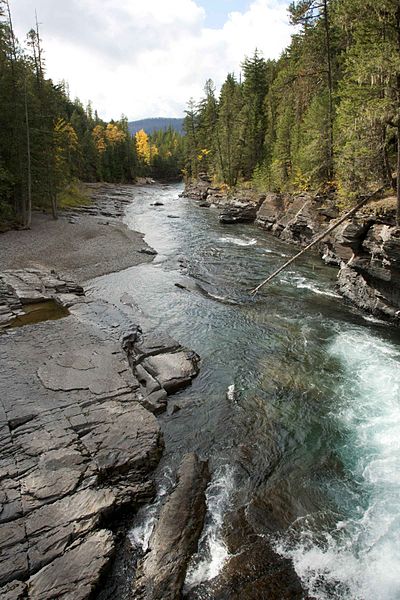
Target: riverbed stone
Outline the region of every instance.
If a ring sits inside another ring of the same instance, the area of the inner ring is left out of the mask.
[[[164,504],[149,543],[149,551],[142,560],[138,568],[138,575],[134,588],[134,597],[141,600],[175,600],[181,597],[181,593],[185,579],[187,566],[192,555],[196,550],[199,538],[203,527],[206,510],[205,492],[209,479],[208,463],[199,460],[194,453],[185,456],[178,471],[178,480],[177,485]]]
[[[183,352],[167,353],[147,358],[143,363],[143,367],[153,376],[169,394],[187,385],[199,372],[199,357],[195,353],[182,351]]]
[[[142,404],[146,409],[158,415],[167,409],[167,396],[189,385],[199,372],[200,357],[194,352],[183,347],[167,334],[162,332],[143,334],[140,329],[135,328],[124,336],[122,344],[129,358],[129,362],[138,381],[140,386],[139,392]]]

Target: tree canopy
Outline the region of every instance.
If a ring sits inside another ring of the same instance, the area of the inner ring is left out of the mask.
[[[75,180],[87,181],[132,182],[140,175],[177,179],[181,175],[182,163],[182,137],[169,130],[150,137],[151,156],[143,155],[143,149],[130,134],[126,117],[108,123],[100,119],[90,102],[85,108],[78,99],[71,100],[67,83],[56,84],[46,76],[45,55],[37,21],[27,35],[24,46],[20,44],[14,34],[10,4],[8,0],[0,0],[0,129],[2,133],[0,137],[0,222],[6,219],[14,219],[26,226],[30,226],[32,206],[50,209],[56,218],[58,200],[64,189]]]
[[[258,51],[243,61],[240,80],[232,74],[228,74],[217,99],[213,83],[207,82],[204,98],[197,102],[191,101],[185,121],[187,140],[185,158],[187,176],[195,176],[200,171],[206,171],[213,177],[231,186],[248,179],[267,190],[292,191],[308,189],[334,191],[346,203],[351,204],[358,195],[382,186],[397,188],[400,208],[400,6],[398,0],[296,0],[289,5],[290,19],[295,28],[290,45],[277,61],[265,60]]]

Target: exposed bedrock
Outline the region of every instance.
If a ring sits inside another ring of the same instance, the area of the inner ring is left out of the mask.
[[[343,296],[362,309],[378,316],[383,316],[398,320],[400,313],[400,229],[394,226],[393,216],[389,215],[377,217],[363,208],[358,215],[340,225],[331,235],[321,242],[319,249],[325,262],[339,266],[338,287]],[[329,200],[311,196],[302,196],[290,197],[278,194],[269,194],[258,212],[256,223],[282,239],[304,245],[310,242],[314,236],[325,230],[337,213]]]
[[[239,223],[254,222],[257,216],[257,212],[265,198],[265,194],[261,194],[253,190],[241,190],[237,192],[228,190],[226,187],[213,185],[211,179],[205,174],[200,174],[198,181],[187,185],[183,194],[184,196],[200,201],[199,206],[208,207],[213,206],[222,208],[222,212],[220,215],[220,222],[224,224],[232,224]]]
[[[140,505],[151,500],[154,494],[152,474],[160,459],[163,443],[160,427],[154,415],[143,406],[142,385],[133,371],[119,340],[125,331],[135,329],[117,308],[102,301],[87,302],[79,287],[68,286],[53,274],[29,270],[0,276],[5,292],[0,291],[3,303],[12,311],[19,311],[23,300],[41,299],[49,293],[57,303],[68,302],[70,313],[68,317],[9,330],[0,335],[0,481],[0,597],[9,600],[85,599],[90,597],[113,559],[115,544],[113,525],[123,507],[133,511]],[[146,367],[159,379],[158,390],[164,394],[189,381],[195,368],[180,345],[169,339],[141,336],[137,327],[137,351]]]
[[[196,550],[199,538],[203,527],[206,510],[205,492],[209,479],[208,463],[199,460],[195,454],[188,454],[184,458],[178,472],[178,480],[175,488],[168,498],[163,506],[157,523],[151,537],[148,552],[139,564],[138,575],[135,586],[134,597],[141,600],[178,600],[181,596],[187,568],[190,558]]]
[[[392,216],[378,217],[363,210],[355,217],[346,221],[326,239],[321,242],[319,249],[326,263],[339,266],[338,287],[343,296],[362,309],[378,316],[383,316],[398,320],[400,315],[400,229],[395,226]],[[329,200],[323,200],[313,196],[302,196],[290,197],[277,194],[269,194],[258,212],[256,223],[282,239],[305,245],[330,225],[330,221],[338,215]]]
[[[143,334],[139,328],[135,328],[123,338],[123,346],[129,358],[130,364],[138,380],[140,387],[139,391],[141,404],[155,414],[159,414],[167,409],[167,396],[189,385],[199,372],[200,357],[194,352],[183,347],[168,335],[159,333],[155,334]]]
[[[358,307],[377,316],[390,318],[395,323],[400,322],[400,228],[395,226],[394,211],[385,207],[385,199],[365,206],[355,217],[346,221],[320,243],[317,248],[326,263],[339,267],[338,288],[342,295]],[[319,234],[328,228],[339,214],[332,197],[309,193],[290,194],[286,193],[269,193],[263,196],[247,190],[239,190],[234,193],[228,193],[224,187],[213,187],[211,180],[204,173],[199,181],[187,185],[185,192],[186,196],[225,208],[219,220],[226,223],[244,222],[254,220],[258,226],[285,241],[305,247]],[[235,207],[239,204],[243,205],[240,209]]]

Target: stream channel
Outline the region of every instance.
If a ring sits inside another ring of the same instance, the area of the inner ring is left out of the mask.
[[[189,599],[191,588],[218,575],[230,555],[224,536],[227,516],[244,511],[256,534],[269,536],[276,550],[293,561],[295,569],[312,599],[391,600],[400,599],[400,334],[396,330],[349,307],[335,292],[336,270],[323,265],[317,256],[304,257],[254,298],[248,292],[296,250],[251,225],[220,225],[217,210],[199,207],[194,201],[179,197],[182,185],[156,185],[131,188],[132,202],[126,209],[125,224],[145,234],[145,241],[159,253],[153,262],[90,281],[90,295],[109,299],[135,317],[144,330],[163,330],[201,356],[201,372],[191,387],[169,399],[179,410],[161,417],[166,447],[157,475],[159,495],[153,506],[140,510],[130,535],[134,544],[146,547],[160,500],[172,484],[182,456],[191,450],[210,461],[212,479],[207,492],[208,513],[197,556],[192,559],[185,586]],[[237,550],[246,545],[245,532]],[[164,206],[150,206],[159,201]]]

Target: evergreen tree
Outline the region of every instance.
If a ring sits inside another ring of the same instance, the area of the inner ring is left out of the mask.
[[[243,88],[243,100],[242,119],[245,124],[246,133],[243,156],[243,174],[246,178],[250,177],[254,169],[264,158],[264,142],[267,124],[266,117],[265,99],[268,91],[268,74],[269,66],[256,49],[253,56],[244,60],[242,67],[244,79]]]
[[[243,169],[243,159],[245,139],[245,128],[246,124],[243,118],[243,94],[242,87],[236,80],[233,74],[229,74],[221,89],[219,104],[219,119],[216,127],[219,144],[219,158],[217,168],[217,173],[222,180],[230,186],[235,186]]]

